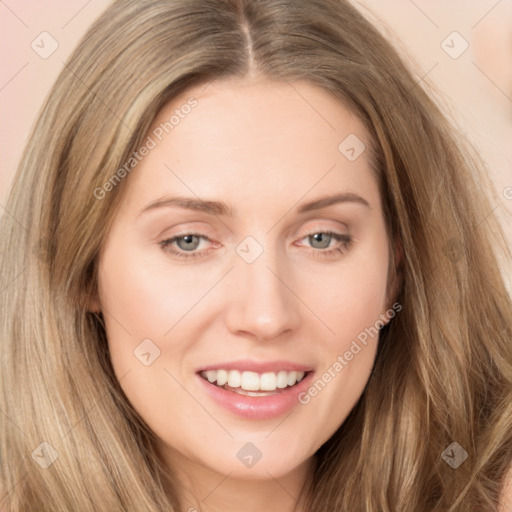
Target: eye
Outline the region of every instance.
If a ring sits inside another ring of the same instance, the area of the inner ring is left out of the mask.
[[[308,239],[311,245],[315,250],[311,252],[314,257],[327,257],[336,256],[340,254],[344,254],[350,247],[353,241],[352,237],[349,235],[339,233],[331,231],[317,231],[319,232],[312,233],[303,238],[302,240]],[[330,246],[333,240],[338,242],[338,245]]]
[[[311,247],[315,250],[309,251],[314,257],[334,257],[338,255],[343,254],[349,249],[353,241],[352,236],[329,231],[318,231],[308,235],[301,239],[301,241],[307,239],[310,241]],[[209,252],[208,249],[201,251],[197,250],[202,240],[213,243],[207,236],[196,233],[185,233],[160,241],[159,244],[164,251],[183,259],[187,259],[204,256]],[[330,244],[334,241],[339,243],[333,246]],[[216,244],[217,247],[221,244]]]
[[[185,233],[187,234],[178,235],[169,239],[164,240],[159,243],[163,250],[179,257],[186,259],[203,255],[204,251],[196,252],[196,251],[201,240],[209,241],[210,239],[204,235],[193,233]],[[173,244],[176,244],[179,250],[173,249]]]

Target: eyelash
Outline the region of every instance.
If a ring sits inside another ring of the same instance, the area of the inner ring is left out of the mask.
[[[341,247],[335,247],[328,250],[324,249],[313,249],[311,253],[314,257],[327,258],[335,256],[337,254],[343,254],[350,249],[354,239],[349,235],[343,235],[339,233],[331,231],[315,231],[304,237],[301,240],[312,236],[316,234],[323,234],[331,237],[341,243]],[[205,255],[207,251],[189,252],[178,251],[170,248],[171,244],[178,240],[187,236],[195,236],[201,239],[209,241],[209,238],[198,233],[189,232],[175,236],[171,238],[160,241],[159,244],[164,251],[185,260],[198,257]]]

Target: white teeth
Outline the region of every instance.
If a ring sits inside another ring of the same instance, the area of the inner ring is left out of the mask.
[[[255,372],[247,371],[241,372],[237,370],[210,370],[201,372],[201,375],[211,383],[216,383],[217,386],[221,387],[227,384],[230,388],[240,388],[249,392],[260,391],[275,391],[276,388],[283,389],[289,386],[293,386],[304,378],[305,372],[290,371],[268,372],[261,374]],[[248,395],[252,397],[258,395]]]
[[[241,383],[239,386],[243,389],[249,391],[256,391],[260,390],[260,375],[254,372],[246,371],[241,374]],[[233,371],[239,374],[241,373],[235,370]],[[237,387],[236,385],[232,387]]]
[[[259,379],[260,380],[259,387],[262,390],[268,391],[272,391],[276,389],[277,385],[277,378],[276,374],[272,372],[268,372],[261,375]]]
[[[284,371],[280,371],[277,375],[277,387],[280,388],[284,388],[288,386],[288,372]]]
[[[288,375],[288,385],[291,386],[297,381],[297,372],[295,371],[291,371]]]
[[[228,386],[235,388],[240,387],[241,387],[241,380],[242,376],[241,376],[240,372],[232,370],[228,372],[228,380],[227,382]]]
[[[216,380],[218,386],[222,386],[226,384],[228,380],[228,372],[224,370],[216,370],[218,371],[212,370],[217,374],[216,379],[215,378],[212,382],[216,382],[214,381]]]

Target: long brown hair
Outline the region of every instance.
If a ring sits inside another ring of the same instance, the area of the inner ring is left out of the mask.
[[[339,430],[319,449],[306,511],[451,511],[495,511],[506,470],[512,459],[512,305],[499,269],[498,250],[507,251],[488,198],[475,185],[487,183],[484,164],[455,131],[389,43],[351,4],[342,0],[118,0],[93,24],[61,73],[44,106],[25,151],[1,223],[1,431],[0,436],[2,500],[9,511],[179,511],[179,501],[156,454],[154,437],[124,397],[111,369],[103,324],[86,309],[97,291],[97,258],[129,176],[115,183],[103,198],[95,194],[140,147],[155,115],[166,102],[192,85],[232,76],[243,77],[253,73],[280,81],[306,80],[332,93],[362,119],[374,139],[375,161],[391,243],[401,245],[399,301],[403,310],[382,330],[374,369],[363,395]],[[468,457],[456,468],[448,463],[453,450]]]

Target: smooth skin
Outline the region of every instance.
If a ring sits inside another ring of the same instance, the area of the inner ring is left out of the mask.
[[[338,429],[360,397],[372,370],[378,341],[376,336],[307,404],[298,404],[286,415],[268,420],[240,418],[214,402],[205,392],[195,372],[202,366],[239,359],[286,360],[312,366],[318,378],[344,354],[362,331],[376,324],[394,303],[387,290],[389,246],[376,177],[370,166],[368,149],[352,162],[337,147],[352,133],[368,147],[371,140],[361,121],[329,93],[304,81],[288,83],[252,78],[217,81],[190,89],[162,108],[147,136],[193,96],[198,103],[129,174],[126,192],[99,257],[99,298],[92,306],[103,310],[113,366],[126,396],[159,439],[160,454],[179,479],[183,511],[201,506],[203,511],[294,511],[301,486],[311,475],[314,452]],[[226,203],[232,215],[213,214],[175,206],[145,207],[168,196],[178,196]],[[300,206],[315,199],[340,193],[352,193],[368,202],[348,201],[298,214]],[[160,355],[147,367],[133,353],[146,338],[160,350]],[[262,453],[262,459],[248,469],[236,454],[249,441]],[[252,252],[260,245],[263,251],[252,263],[245,262],[236,248],[250,236]],[[321,233],[331,231],[352,239],[348,244]],[[160,243],[179,235],[185,237],[164,245]]]

